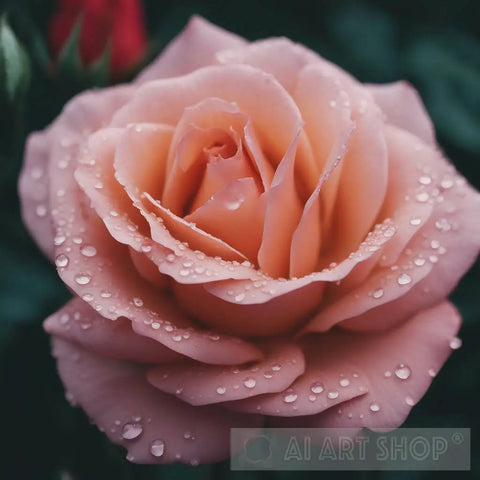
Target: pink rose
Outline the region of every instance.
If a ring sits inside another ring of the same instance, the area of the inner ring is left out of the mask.
[[[455,346],[460,316],[446,298],[475,259],[480,247],[479,196],[438,151],[430,121],[417,93],[409,84],[364,85],[308,49],[281,38],[250,43],[196,17],[133,84],[85,93],[74,98],[50,127],[29,137],[20,184],[24,220],[44,252],[55,262],[60,276],[75,297],[44,324],[51,336],[59,371],[72,403],[80,405],[112,441],[128,448],[128,458],[136,462],[213,462],[227,457],[230,427],[289,426],[393,428],[401,425]]]

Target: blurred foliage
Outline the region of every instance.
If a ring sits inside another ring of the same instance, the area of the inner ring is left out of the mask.
[[[230,472],[227,463],[194,467],[179,465],[159,467],[132,465],[125,461],[123,451],[110,444],[96,428],[88,424],[83,413],[67,404],[49,350],[48,339],[41,329],[41,321],[66,301],[69,293],[57,278],[55,270],[40,254],[21,223],[16,187],[26,135],[33,130],[44,128],[59,112],[67,100],[83,89],[106,85],[109,48],[92,69],[86,72],[79,66],[74,31],[56,66],[51,60],[45,38],[46,28],[54,7],[54,0],[0,0],[0,15],[7,14],[0,22],[0,154],[0,213],[2,224],[0,243],[0,313],[0,364],[2,430],[5,442],[1,449],[0,476],[2,480],[47,479],[51,480],[168,479],[198,478],[241,479],[380,478],[388,480],[450,478],[452,474],[437,472],[289,472]],[[471,183],[480,189],[480,45],[479,34],[480,2],[475,0],[375,1],[246,0],[235,4],[219,0],[203,1],[145,0],[152,59],[185,24],[191,14],[198,13],[216,23],[249,39],[283,35],[305,44],[366,82],[386,82],[405,78],[418,88],[433,119],[441,147]],[[472,427],[472,472],[455,473],[455,477],[475,479],[480,477],[480,418],[478,414],[480,378],[476,372],[480,362],[480,303],[478,297],[480,269],[478,262],[455,290],[453,299],[465,319],[461,334],[465,344],[447,363],[422,401],[413,410],[405,425],[418,427],[437,426]],[[33,79],[27,92],[28,78]]]

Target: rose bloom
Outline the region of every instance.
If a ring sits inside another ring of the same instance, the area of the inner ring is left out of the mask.
[[[81,406],[110,440],[128,449],[128,459],[139,463],[210,462],[228,458],[230,427],[286,426],[391,429],[402,424],[414,404],[418,402],[453,349],[458,348],[459,313],[446,298],[475,259],[480,247],[480,197],[439,152],[431,123],[416,91],[409,84],[365,85],[306,48],[281,37],[251,43],[195,17],[184,30],[132,84],[84,93],[74,98],[50,127],[29,137],[19,186],[24,220],[42,250],[55,262],[59,275],[73,293],[73,299],[45,322],[70,403]]]
[[[110,69],[113,76],[117,77],[134,66],[144,55],[147,44],[142,5],[139,0],[58,0],[56,10],[50,21],[48,32],[49,43],[55,57],[59,55],[72,33],[74,27],[78,21],[82,21],[79,42],[79,48],[81,59],[84,65],[88,66],[101,57],[109,42],[111,46],[111,58]]]

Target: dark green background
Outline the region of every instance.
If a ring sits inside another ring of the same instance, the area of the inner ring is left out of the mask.
[[[480,374],[480,301],[479,296],[480,268],[478,263],[462,281],[452,297],[465,318],[461,333],[465,346],[454,354],[434,381],[425,398],[413,410],[405,426],[472,427],[472,473],[391,472],[356,473],[300,472],[232,473],[227,463],[196,468],[180,465],[156,467],[131,465],[124,460],[124,452],[111,444],[87,420],[81,410],[68,407],[49,352],[48,338],[41,328],[41,321],[60,306],[69,297],[54,269],[41,255],[24,229],[20,220],[16,184],[21,163],[25,134],[48,124],[58,113],[67,99],[85,87],[106,84],[100,70],[94,75],[81,75],[67,67],[54,76],[47,67],[48,51],[42,46],[47,22],[53,10],[53,2],[45,0],[0,0],[0,12],[9,11],[9,22],[29,53],[32,64],[32,83],[25,97],[12,101],[0,100],[0,214],[1,218],[0,257],[0,386],[0,480],[73,478],[77,480],[215,478],[253,479],[362,478],[407,479],[452,478],[480,478]],[[479,189],[480,183],[480,6],[479,0],[379,1],[260,1],[246,0],[242,2],[145,0],[152,57],[183,27],[192,13],[199,13],[212,21],[249,39],[283,35],[305,44],[346,69],[363,81],[385,82],[406,78],[418,88],[434,121],[440,144],[460,171]]]

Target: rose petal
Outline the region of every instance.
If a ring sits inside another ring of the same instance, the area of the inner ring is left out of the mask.
[[[255,264],[262,237],[265,212],[265,195],[259,195],[257,184],[253,178],[239,178],[214,195],[210,200],[185,218],[186,222],[193,222],[200,228],[223,240],[248,258],[251,262]]]
[[[427,390],[433,378],[442,366],[452,351],[450,344],[458,332],[461,317],[451,303],[443,302],[432,308],[418,313],[400,327],[380,334],[358,335],[337,331],[319,336],[317,342],[328,341],[330,346],[338,351],[340,355],[349,356],[351,363],[350,372],[357,371],[367,382],[367,393],[314,416],[306,417],[302,425],[317,428],[343,427],[347,426],[366,427],[376,431],[384,431],[399,427],[407,417],[413,405],[419,401]],[[281,422],[282,426],[293,425],[292,421],[286,420]],[[337,364],[327,359],[333,366]],[[325,364],[325,369],[331,368]],[[317,345],[317,352],[321,350]]]
[[[49,259],[53,260],[54,256],[54,234],[50,214],[50,209],[48,181],[49,180],[48,173],[49,149],[50,143],[47,131],[30,135],[27,141],[25,149],[25,158],[19,180],[19,195],[21,203],[22,218],[30,233],[42,251]]]
[[[278,341],[265,343],[262,348],[265,352],[265,358],[256,363],[227,369],[221,366],[208,366],[192,362],[175,364],[170,366],[162,365],[149,370],[147,377],[149,382],[157,388],[166,393],[176,394],[178,398],[192,405],[205,405],[241,399],[272,392],[281,392],[291,384],[297,377],[303,373],[305,366],[304,358],[301,349],[292,343]]]
[[[130,321],[124,318],[120,318],[114,321],[103,317],[84,301],[77,297],[73,299],[58,311],[45,320],[44,327],[48,333],[77,344],[82,347],[107,357],[118,359],[123,359],[143,363],[159,363],[176,361],[185,358],[180,355],[149,338],[135,334],[132,330]],[[108,291],[103,293],[109,295]]]
[[[388,123],[412,133],[431,145],[435,146],[435,134],[433,124],[417,91],[407,82],[402,81],[381,85],[367,85],[365,86],[373,96],[375,101],[386,115]]]
[[[71,401],[81,406],[100,429],[106,433],[110,440],[128,449],[128,460],[138,463],[170,463],[179,461],[194,464],[219,461],[228,457],[230,427],[257,427],[262,425],[263,417],[256,415],[243,415],[213,407],[193,407],[157,390],[147,382],[143,368],[124,361],[112,360],[97,355],[62,339],[53,337],[53,353],[57,359],[58,369]]]
[[[152,64],[143,70],[136,80],[137,83],[143,83],[156,79],[184,75],[204,66],[211,64],[217,51],[224,49],[240,47],[247,44],[245,40],[207,21],[202,17],[195,15],[191,19],[183,31],[174,39],[167,46]]]
[[[258,262],[261,270],[274,277],[287,277],[289,272],[291,238],[301,217],[302,206],[295,187],[294,170],[297,148],[300,134],[297,134],[285,156],[278,166],[273,179],[271,188],[268,192],[266,198],[266,205],[265,218],[262,241],[258,254]]]

